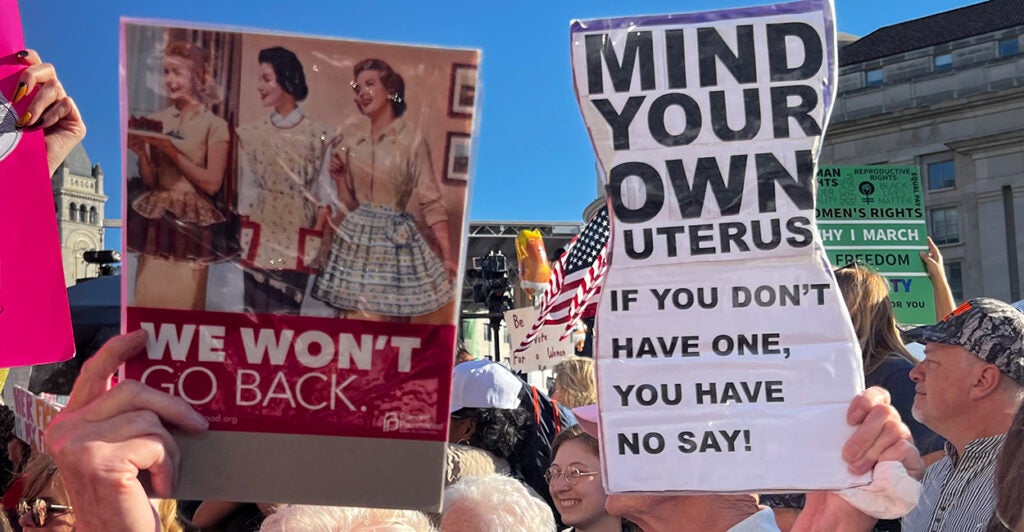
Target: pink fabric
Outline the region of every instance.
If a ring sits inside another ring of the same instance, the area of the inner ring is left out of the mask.
[[[10,109],[8,100],[13,97],[23,65],[14,54],[24,47],[17,0],[0,0],[0,100],[0,119],[7,116],[0,126],[0,192],[0,240],[0,368],[50,363],[68,359],[75,353],[66,288],[64,284],[61,253],[42,131],[21,132],[12,130],[9,113],[14,112],[14,121],[26,109],[33,95],[28,95]]]

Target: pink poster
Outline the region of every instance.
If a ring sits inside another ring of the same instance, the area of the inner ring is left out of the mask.
[[[34,94],[28,94],[17,102],[12,102],[24,64],[14,55],[24,47],[17,1],[0,0],[0,80],[0,191],[0,268],[0,368],[59,362],[74,356],[74,345],[50,180],[42,131],[22,130],[15,127],[21,113],[26,109]]]
[[[122,22],[122,125],[124,133],[124,326],[150,331],[146,354],[129,361],[123,376],[183,398],[210,421],[210,432],[201,438],[177,437],[183,456],[176,498],[263,501],[435,510],[440,507],[467,202],[470,173],[479,52],[211,29],[156,22]]]

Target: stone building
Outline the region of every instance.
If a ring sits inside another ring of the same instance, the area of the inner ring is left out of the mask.
[[[1024,274],[1024,53],[1024,0],[993,0],[882,28],[843,47],[839,52],[838,96],[822,151],[821,165],[919,165],[923,181],[929,233],[941,247],[952,286],[958,300],[984,295],[1010,301],[1022,299],[1021,279]]]
[[[107,197],[103,192],[103,172],[99,164],[93,165],[83,146],[79,144],[59,167],[52,178],[53,195],[61,243],[65,281],[67,287],[75,284],[77,280],[99,276],[98,265],[86,263],[83,258],[84,251],[104,249],[104,207]]]

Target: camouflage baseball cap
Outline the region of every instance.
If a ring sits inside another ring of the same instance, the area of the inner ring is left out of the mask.
[[[955,345],[960,346],[987,362],[998,367],[1001,372],[1019,384],[1024,385],[1024,313],[1004,302],[989,298],[975,298],[964,303],[938,323],[909,330],[902,335],[906,341],[929,342]]]

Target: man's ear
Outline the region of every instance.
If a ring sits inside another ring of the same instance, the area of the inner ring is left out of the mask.
[[[976,368],[973,382],[970,393],[971,399],[976,400],[981,399],[995,392],[999,389],[1002,374],[998,367],[992,364],[985,363]]]

